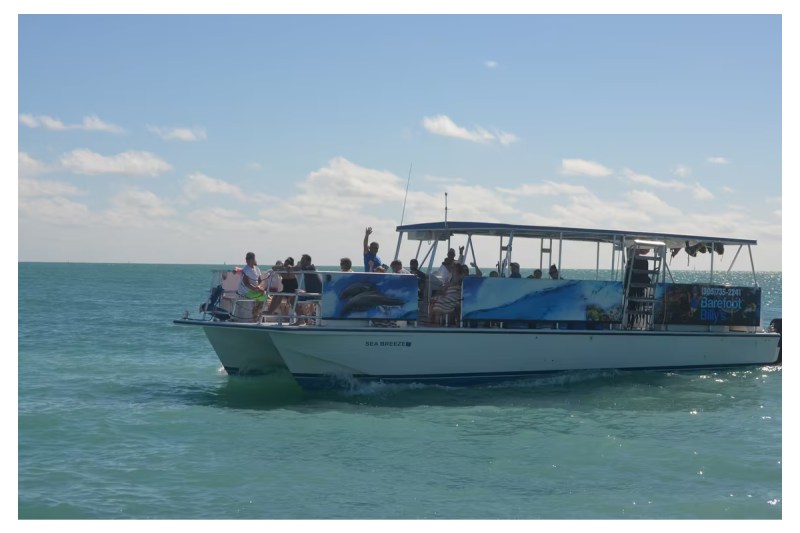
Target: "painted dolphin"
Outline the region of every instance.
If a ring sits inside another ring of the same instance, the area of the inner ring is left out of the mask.
[[[366,311],[381,306],[401,306],[405,304],[405,300],[388,296],[374,291],[370,291],[357,294],[348,300],[341,311],[345,315],[357,311]]]
[[[341,291],[339,295],[339,299],[348,299],[360,294],[368,292],[376,292],[376,287],[368,283],[357,283],[359,282],[351,284]]]

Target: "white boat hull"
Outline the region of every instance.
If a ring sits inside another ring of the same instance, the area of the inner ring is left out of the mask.
[[[749,365],[774,364],[778,358],[778,335],[765,333],[735,333],[650,331],[595,331],[420,328],[416,329],[340,329],[281,327],[268,330],[274,345],[296,380],[305,387],[326,387],[338,381],[350,379],[391,382],[420,382],[450,384],[465,384],[516,379],[536,374],[578,370],[621,369],[668,369],[726,367]]]
[[[267,332],[279,326],[259,324],[244,324],[217,322],[197,322],[185,321],[181,324],[201,326],[227,373],[233,375],[252,375],[267,374],[279,370],[288,370],[285,364]]]

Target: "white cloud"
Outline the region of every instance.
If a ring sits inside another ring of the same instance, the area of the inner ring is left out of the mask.
[[[481,127],[476,127],[471,130],[457,125],[447,115],[438,115],[431,117],[424,117],[423,122],[423,127],[428,131],[436,135],[457,138],[479,143],[485,143],[497,141],[504,145],[508,145],[520,140],[515,134],[498,130],[494,134]]]
[[[86,149],[78,149],[63,155],[60,160],[61,165],[66,169],[74,173],[91,175],[108,174],[117,174],[131,176],[156,176],[172,169],[170,165],[156,156],[148,152],[136,151],[128,151],[112,156],[104,156]]]
[[[484,62],[484,64],[487,68],[492,69],[496,68],[498,65],[496,61],[492,60],[488,60]]]
[[[516,220],[521,213],[514,206],[515,198],[511,197],[499,190],[478,186],[455,184],[446,184],[447,201],[445,201],[444,188],[439,192],[432,193],[416,191],[410,191],[405,215],[404,224],[444,220],[445,204],[447,202],[448,220],[475,221],[499,221],[503,219]],[[399,208],[391,208],[396,209],[399,216]]]
[[[454,178],[427,175],[423,176],[423,180],[435,183],[443,183],[447,184],[456,183],[463,183],[465,180],[462,178]]]
[[[19,213],[20,219],[27,218],[34,219],[38,223],[52,224],[58,226],[83,226],[91,221],[92,216],[88,206],[60,196],[48,197],[41,197],[37,196],[29,197],[20,197],[19,206]]]
[[[62,131],[68,129],[61,120],[44,115],[41,115],[37,117],[29,114],[21,114],[19,118],[20,123],[28,127],[33,128],[43,127],[46,129],[54,131]]]
[[[626,193],[626,197],[637,209],[642,210],[655,215],[677,217],[682,214],[681,210],[669,205],[652,192],[635,190]]]
[[[113,133],[123,133],[125,130],[119,126],[104,121],[96,115],[89,115],[83,118],[80,124],[66,124],[59,119],[44,115],[35,116],[28,114],[21,114],[19,117],[19,122],[28,127],[33,128],[43,127],[45,129],[52,131],[80,130],[87,131],[101,131]]]
[[[562,159],[562,167],[560,173],[564,175],[585,175],[595,177],[603,177],[611,175],[613,171],[599,163],[592,161],[580,159]]]
[[[691,191],[693,196],[697,200],[704,200],[713,199],[714,195],[707,189],[698,183],[693,185],[676,180],[666,181],[659,180],[648,175],[637,173],[627,167],[623,171],[623,175],[633,183],[637,183],[647,185],[658,188],[680,191]]]
[[[727,164],[730,162],[724,157],[716,156],[712,156],[707,158],[707,162],[714,164]]]
[[[50,171],[52,169],[45,164],[35,159],[25,152],[18,152],[18,176],[20,179],[30,177],[35,177]]]
[[[105,122],[95,115],[91,115],[84,118],[80,126],[75,126],[75,129],[80,129],[88,131],[104,131],[114,133],[121,133],[125,130],[119,126]]]
[[[514,134],[502,131],[497,131],[495,134],[497,139],[502,145],[506,146],[518,141],[519,137]]]
[[[187,220],[194,226],[201,227],[210,230],[226,232],[232,231],[238,233],[245,231],[251,231],[256,232],[264,229],[265,223],[247,216],[240,211],[216,207],[190,212],[187,216]]]
[[[626,167],[623,171],[623,175],[631,181],[631,182],[644,184],[661,188],[669,188],[681,190],[688,188],[688,187],[685,183],[677,181],[666,182],[658,180],[648,175],[638,173]]]
[[[213,178],[201,173],[195,173],[188,176],[183,186],[184,193],[188,198],[193,199],[200,197],[202,195],[220,195],[232,197],[244,202],[259,203],[264,203],[278,200],[263,193],[255,192],[250,192],[246,193],[237,185],[219,179]]]
[[[587,188],[583,186],[560,183],[545,180],[540,184],[523,184],[520,188],[513,189],[497,188],[498,191],[515,196],[545,196],[568,195],[592,194]]]
[[[376,204],[388,201],[395,202],[404,198],[406,181],[391,172],[372,169],[359,166],[342,157],[338,157],[331,160],[328,166],[312,172],[298,186],[304,193],[301,198],[307,202],[323,204],[336,203],[340,206],[356,207],[367,204]]]
[[[105,221],[112,226],[141,227],[150,225],[159,219],[163,219],[173,215],[176,211],[167,205],[153,192],[134,188],[130,188],[111,198],[111,209],[104,212]]]
[[[21,178],[20,177],[18,193],[20,197],[43,197],[66,196],[72,196],[86,194],[80,190],[72,184],[58,181],[49,181]]]
[[[649,214],[645,211],[634,207],[629,202],[613,201],[599,198],[593,194],[569,196],[567,204],[553,204],[548,212],[537,213],[541,225],[561,225],[571,227],[595,228],[610,227],[625,227],[632,228],[650,224],[652,220]]]
[[[712,200],[715,196],[711,192],[700,184],[696,182],[691,188],[692,193],[695,200]]]
[[[174,140],[192,142],[206,139],[207,135],[204,128],[167,128],[155,126],[148,126],[148,130],[165,140],[170,141]]]
[[[38,127],[39,123],[32,115],[24,114],[20,114],[19,119],[20,123],[28,127],[33,128]]]
[[[686,177],[690,175],[691,175],[691,168],[685,165],[679,164],[673,169],[673,173],[678,176],[681,177]]]
[[[242,193],[240,187],[218,179],[213,178],[201,173],[195,173],[188,176],[184,184],[183,189],[186,196],[190,198],[197,198],[203,194],[240,196]]]
[[[734,189],[728,186],[723,186],[722,188],[723,192],[730,194],[734,193],[735,191]]]

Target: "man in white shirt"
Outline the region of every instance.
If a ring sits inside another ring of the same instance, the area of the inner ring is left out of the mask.
[[[242,270],[242,278],[238,290],[238,294],[257,301],[253,308],[254,319],[257,317],[265,300],[267,291],[259,285],[262,280],[262,274],[257,264],[254,252],[247,252],[246,257],[246,265]]]

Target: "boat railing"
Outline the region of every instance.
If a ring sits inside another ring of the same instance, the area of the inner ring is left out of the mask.
[[[239,294],[238,290],[242,274],[241,270],[218,270],[212,271],[211,289],[208,301],[200,306],[201,320],[208,321],[223,321],[265,323],[277,321],[282,323],[294,322],[298,320],[309,321],[318,319],[318,313],[308,314],[302,312],[298,313],[298,302],[310,308],[321,301],[321,293],[312,293],[301,290],[297,292],[283,292],[275,289],[278,285],[273,283],[276,277],[289,272],[285,270],[270,270],[261,284],[262,288],[267,289],[266,298],[261,302]],[[284,298],[290,303],[288,308],[281,312],[268,313],[270,303],[279,297]]]
[[[611,280],[563,280],[468,277],[463,280],[457,302],[447,313],[434,317],[431,309],[441,291],[436,292],[419,282],[416,276],[405,274],[317,271],[323,286],[321,292],[268,291],[264,303],[240,296],[236,290],[241,273],[220,270],[208,302],[202,306],[203,320],[246,322],[267,325],[278,324],[283,325],[298,324],[314,326],[339,325],[354,327],[375,326],[450,327],[524,329],[568,329],[583,330],[626,329],[623,317],[624,293],[623,282]],[[760,325],[760,287],[733,287],[724,285],[660,283],[647,289],[658,319],[644,329],[683,331],[755,331]],[[286,272],[274,271],[268,274],[265,284],[268,288],[273,277]]]

